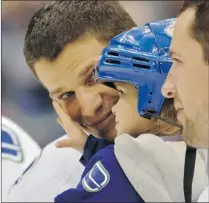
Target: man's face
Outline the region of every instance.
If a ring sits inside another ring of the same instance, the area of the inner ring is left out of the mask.
[[[208,128],[208,73],[209,67],[204,60],[204,56],[202,48],[200,44],[196,40],[192,38],[192,34],[191,27],[194,20],[195,14],[195,9],[188,9],[181,14],[177,20],[176,25],[174,30],[174,34],[170,49],[173,61],[173,64],[163,87],[162,90],[163,95],[168,98],[174,97],[174,105],[177,111],[177,117],[184,127],[184,132],[183,132],[185,140],[189,145],[196,147],[209,147]]]
[[[116,90],[94,82],[93,71],[95,64],[102,51],[105,46],[105,44],[98,41],[94,38],[89,36],[85,36],[74,42],[67,45],[61,54],[53,61],[42,59],[34,63],[34,69],[39,79],[48,90],[51,98],[59,102],[65,110],[73,119],[89,129],[90,132],[97,136],[109,139],[113,139],[116,135],[115,126],[115,117],[111,111],[112,106],[118,101],[118,94]]]

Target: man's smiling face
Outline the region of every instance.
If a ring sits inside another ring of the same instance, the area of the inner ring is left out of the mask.
[[[106,44],[100,42],[93,37],[89,36],[84,36],[76,41],[67,45],[58,57],[53,62],[43,58],[34,63],[34,70],[37,76],[43,84],[48,89],[51,99],[59,102],[72,118],[74,120],[89,128],[89,129],[93,134],[103,138],[112,139],[116,136],[115,127],[115,118],[111,111],[112,106],[118,101],[118,95],[117,91],[104,85],[95,83],[93,77],[93,70],[96,62]]]

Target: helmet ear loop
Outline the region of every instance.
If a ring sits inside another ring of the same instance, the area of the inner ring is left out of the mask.
[[[160,113],[159,115],[155,115],[155,112],[154,112],[148,110],[144,111],[146,116],[150,118],[148,119],[156,119],[156,123],[158,119],[159,120],[163,122],[168,123],[170,125],[175,126],[180,129],[181,132],[183,128],[183,126],[176,121],[172,119],[168,118],[168,116],[164,117],[166,118],[160,116]],[[149,93],[151,95],[153,94],[151,90]],[[151,103],[151,101],[147,101],[150,103]],[[162,107],[161,110],[162,112]]]

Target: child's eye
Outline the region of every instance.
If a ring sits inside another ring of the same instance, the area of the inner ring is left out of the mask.
[[[173,60],[173,63],[182,64],[182,61],[176,58],[171,59]]]
[[[125,95],[124,94],[124,92],[122,90],[118,90],[119,94],[119,96]]]

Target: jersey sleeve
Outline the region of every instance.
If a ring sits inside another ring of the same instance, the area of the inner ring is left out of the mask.
[[[1,193],[3,202],[7,202],[8,200],[9,193],[11,189],[12,186],[19,176],[20,176],[31,161],[41,153],[41,149],[39,145],[33,140],[29,134],[13,121],[6,117],[2,115],[1,138],[1,153],[2,163],[1,167],[2,179],[2,188]]]
[[[94,135],[89,135],[86,142],[84,147],[84,151],[82,157],[80,158],[80,162],[85,166],[86,166],[91,158],[100,150],[108,146],[109,145],[114,143],[113,141],[109,141],[104,139],[100,139],[93,136]]]
[[[97,153],[92,158],[89,162],[86,167],[79,183],[75,189],[70,189],[60,194],[55,197],[55,202],[115,202],[144,202],[140,196],[135,190],[129,181],[126,177],[117,160],[114,154],[114,145],[109,145],[109,146],[101,150]]]

